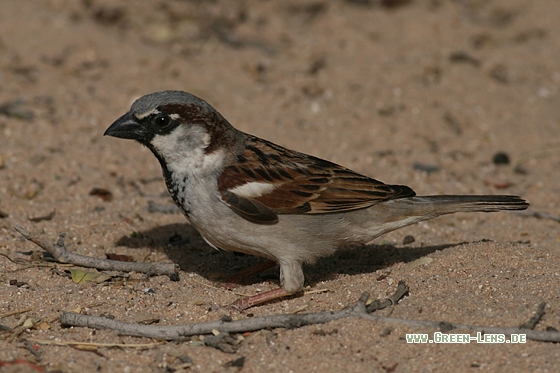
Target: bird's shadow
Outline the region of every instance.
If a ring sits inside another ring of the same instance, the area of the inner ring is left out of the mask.
[[[147,248],[163,251],[171,261],[179,265],[182,271],[197,273],[203,277],[225,281],[237,272],[263,262],[265,259],[253,256],[214,249],[207,244],[196,230],[187,224],[176,223],[157,227],[144,231],[139,232],[134,237],[124,236],[117,240],[116,245],[134,248]],[[308,284],[312,284],[331,279],[338,274],[354,275],[374,272],[400,262],[407,263],[437,251],[464,244],[463,242],[450,244],[416,247],[398,247],[391,245],[371,245],[349,248],[340,248],[334,255],[319,259],[315,264],[306,266],[304,270]],[[265,271],[258,275],[247,279],[247,283],[259,282],[265,280],[278,281],[279,274],[277,267]]]

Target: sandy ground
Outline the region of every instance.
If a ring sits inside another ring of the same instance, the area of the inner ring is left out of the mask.
[[[170,204],[157,161],[148,150],[136,144],[102,136],[105,129],[140,95],[163,89],[183,89],[205,98],[238,128],[280,144],[326,158],[388,183],[409,185],[419,194],[518,194],[531,201],[531,211],[560,215],[560,91],[560,2],[555,0],[277,1],[42,1],[2,0],[0,16],[0,212],[0,315],[23,310],[29,311],[0,318],[0,324],[12,328],[29,317],[45,321],[18,338],[103,343],[148,343],[153,341],[83,328],[62,329],[57,319],[61,310],[111,316],[130,323],[157,318],[160,326],[214,320],[229,312],[235,318],[291,312],[337,310],[353,303],[364,290],[379,298],[392,293],[400,279],[409,283],[411,293],[392,309],[392,317],[515,327],[528,320],[540,302],[547,302],[546,313],[535,329],[559,328],[560,223],[512,213],[454,214],[384,235],[372,247],[345,250],[305,268],[309,290],[328,290],[261,306],[244,313],[227,311],[214,305],[227,305],[239,297],[234,292],[213,287],[230,274],[259,262],[258,258],[214,251],[180,215],[148,212],[148,201]],[[558,344],[529,341],[525,344],[406,344],[406,333],[432,333],[436,331],[346,318],[326,325],[248,334],[235,355],[204,346],[196,336],[192,341],[145,348],[100,348],[90,351],[67,346],[34,344],[37,357],[8,332],[0,334],[0,363],[24,358],[51,372],[172,372],[189,357],[194,364],[185,370],[200,372],[307,372],[556,371],[560,355]],[[27,266],[7,259],[29,261],[31,252],[40,250],[12,230],[17,223],[51,241],[64,231],[71,251],[100,258],[107,253],[127,254],[137,261],[172,262],[181,265],[180,282],[171,282],[167,276],[147,278],[132,273],[129,280],[93,285],[75,285],[60,266]],[[250,279],[237,291],[252,295],[278,286],[275,269]],[[511,163],[497,166],[492,159],[497,152],[506,152]],[[105,188],[113,197],[107,201],[90,193],[93,188]],[[0,367],[0,371],[21,372],[31,370],[21,365]],[[426,256],[434,260],[419,267],[410,263]],[[170,237],[179,234],[184,244],[170,245]],[[243,367],[227,366],[240,357],[245,357]],[[412,244],[402,244],[408,234],[416,238]]]

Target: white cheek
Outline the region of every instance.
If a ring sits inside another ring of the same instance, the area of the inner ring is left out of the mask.
[[[152,139],[151,144],[156,152],[165,160],[169,171],[176,172],[180,174],[198,172],[198,171],[215,169],[221,165],[223,158],[223,152],[217,151],[211,154],[205,154],[205,150],[210,142],[210,136],[202,127],[194,126],[179,126],[170,133],[165,135],[157,135]]]
[[[234,188],[229,191],[233,193],[243,197],[255,198],[269,193],[273,191],[276,187],[275,185],[270,183],[254,182],[250,182],[243,185]]]

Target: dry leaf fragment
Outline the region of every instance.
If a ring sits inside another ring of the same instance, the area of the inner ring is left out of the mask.
[[[32,317],[30,317],[26,319],[22,325],[23,330],[24,329],[27,329],[35,327],[41,320],[38,318]]]
[[[50,324],[44,321],[40,321],[34,328],[37,330],[47,330],[51,328]]]
[[[417,267],[427,264],[431,263],[433,260],[433,258],[426,256],[425,256],[408,263],[408,268],[411,270]]]
[[[91,281],[96,277],[94,272],[88,272],[81,270],[70,270],[72,278],[72,281],[78,284],[83,284]]]
[[[70,271],[72,278],[72,282],[79,284],[85,284],[89,282],[97,283],[101,283],[106,281],[112,277],[99,273],[93,272],[89,272],[77,269],[71,269]]]
[[[197,306],[206,305],[208,302],[205,300],[201,298],[194,298],[188,302],[189,304]]]

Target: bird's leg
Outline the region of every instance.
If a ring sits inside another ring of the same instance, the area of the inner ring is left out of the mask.
[[[232,307],[239,309],[245,309],[273,300],[296,294],[302,292],[304,283],[304,277],[301,263],[298,261],[281,259],[279,260],[280,268],[280,280],[282,287],[256,295],[243,298],[232,304]],[[264,266],[267,263],[263,263]]]
[[[277,265],[276,261],[269,260],[241,271],[236,273],[230,277],[226,279],[225,283],[222,286],[228,289],[233,289],[238,287],[239,283],[245,279]]]

